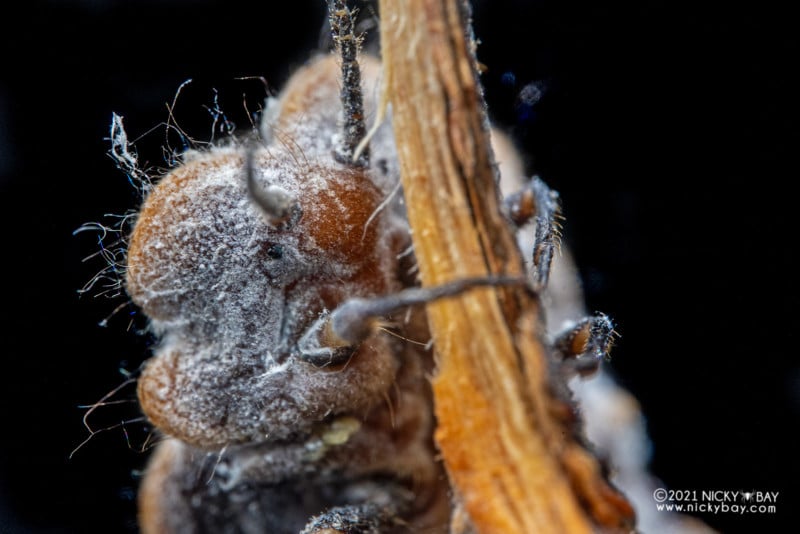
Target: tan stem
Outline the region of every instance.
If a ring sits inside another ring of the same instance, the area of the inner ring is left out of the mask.
[[[460,297],[428,305],[428,314],[437,354],[438,370],[433,382],[438,423],[436,437],[450,479],[475,528],[482,533],[592,532],[596,520],[592,512],[596,500],[602,505],[607,498],[581,494],[576,487],[607,488],[598,473],[596,460],[567,437],[548,390],[545,354],[540,339],[537,298],[517,288],[477,289]],[[404,190],[422,284],[431,286],[462,278],[500,274],[524,276],[523,262],[513,236],[500,211],[487,129],[481,107],[470,42],[465,36],[461,5],[455,0],[381,0],[380,5],[385,84],[390,99]],[[573,463],[591,471],[590,477],[568,471]],[[578,459],[565,464],[563,454],[567,452]]]

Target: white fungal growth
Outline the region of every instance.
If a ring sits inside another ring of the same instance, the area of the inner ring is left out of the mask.
[[[94,253],[84,258],[84,262],[92,260],[98,257],[103,260],[103,267],[79,290],[79,294],[93,294],[97,296],[107,296],[113,298],[117,297],[124,293],[123,283],[126,263],[125,259],[127,247],[124,228],[127,226],[128,216],[121,216],[118,221],[111,225],[106,225],[96,222],[86,223],[74,231],[73,235],[85,232],[96,233],[98,250]]]
[[[131,210],[121,215],[106,214],[107,222],[87,222],[74,231],[73,235],[87,232],[96,234],[98,250],[84,259],[85,262],[99,258],[103,260],[103,267],[79,290],[79,294],[91,294],[95,296],[104,296],[115,298],[124,294],[124,283],[127,259],[128,238],[136,218],[136,212]],[[152,187],[152,177],[139,166],[136,151],[128,137],[121,115],[113,113],[108,140],[111,145],[108,153],[115,163],[126,175],[132,185],[143,198]]]
[[[394,258],[408,245],[408,228],[398,204],[396,158],[389,124],[379,130],[372,141],[373,166],[365,170],[345,166],[333,160],[333,138],[338,126],[336,64],[332,57],[307,68],[302,91],[290,86],[278,104],[270,105],[263,130],[270,132],[270,141],[262,144],[236,143],[185,153],[184,163],[167,174],[148,195],[131,238],[128,254],[126,290],[151,320],[153,329],[162,335],[162,342],[140,379],[139,392],[144,410],[156,426],[188,443],[212,450],[233,443],[284,439],[307,431],[327,414],[366,413],[383,400],[400,366],[383,338],[369,339],[342,372],[315,368],[292,354],[296,343],[324,310],[333,309],[346,298],[388,293],[401,289]],[[249,168],[259,192],[278,188],[297,205],[299,216],[276,224],[263,214],[247,187]],[[124,138],[119,134],[118,151],[125,162],[135,165],[135,158],[125,148]]]
[[[136,153],[129,142],[123,123],[123,117],[113,112],[110,133],[111,148],[109,152],[110,155],[117,165],[127,176],[131,184],[144,196],[148,193],[152,185],[150,176],[143,170],[139,166]]]
[[[327,318],[349,308],[341,305],[409,291],[416,269],[404,208],[398,161],[390,124],[380,119],[369,133],[369,166],[353,166],[334,157],[337,136],[341,133],[340,70],[334,57],[317,59],[295,73],[279,98],[268,100],[260,127],[247,138],[214,144],[215,133],[231,135],[234,130],[215,100],[207,109],[212,118],[212,140],[203,150],[188,150],[156,186],[141,168],[118,114],[112,115],[111,156],[145,198],[130,236],[122,230],[133,217],[124,218],[116,231],[95,223],[81,228],[100,233],[101,253],[108,266],[85,289],[101,284],[115,290],[123,288],[146,315],[160,340],[138,381],[138,398],[147,418],[167,439],[156,451],[140,494],[144,532],[219,530],[218,526],[265,532],[285,524],[285,532],[297,532],[310,516],[339,502],[348,491],[353,502],[389,502],[371,494],[353,498],[363,483],[379,483],[386,496],[413,488],[416,511],[431,509],[443,526],[447,516],[447,482],[437,463],[433,441],[433,415],[428,378],[433,366],[424,315],[414,308],[379,320],[365,317],[357,336],[343,336]],[[554,283],[542,299],[551,319],[569,320],[580,298],[573,269],[563,269],[562,284]],[[378,61],[363,57],[367,122],[376,115]],[[511,156],[499,158],[505,176],[521,176],[521,168]],[[102,240],[113,232],[119,235],[116,249],[109,251]],[[189,139],[173,120],[174,101],[166,127]]]

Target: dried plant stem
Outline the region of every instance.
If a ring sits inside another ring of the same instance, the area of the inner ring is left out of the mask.
[[[618,509],[628,504],[601,480],[595,459],[566,436],[547,388],[547,371],[535,298],[519,288],[477,289],[463,296],[428,305],[428,315],[436,346],[438,370],[433,382],[438,422],[436,437],[449,476],[473,525],[480,533],[507,532],[591,532],[605,513],[609,526],[619,525]],[[463,6],[456,0],[381,0],[380,7],[386,90],[392,105],[393,122],[414,245],[423,285],[434,285],[461,278],[499,274],[524,276],[523,263],[512,234],[500,211],[487,129],[473,65],[472,43],[465,33]]]

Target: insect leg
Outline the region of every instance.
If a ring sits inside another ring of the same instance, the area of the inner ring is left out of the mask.
[[[322,534],[337,533],[360,534],[377,534],[395,529],[399,526],[400,522],[393,507],[389,506],[383,507],[371,503],[366,504],[342,506],[332,508],[315,517],[306,526],[300,534]]]
[[[599,367],[601,360],[608,359],[616,334],[613,323],[607,315],[600,313],[594,316],[584,318],[575,325],[559,333],[556,337],[553,346],[563,365],[567,366],[568,374],[578,374],[582,376],[592,375]]]
[[[561,217],[561,211],[558,193],[550,189],[538,176],[534,176],[524,189],[507,197],[504,201],[506,212],[513,223],[520,227],[535,218],[536,228],[533,255],[533,286],[536,291],[540,291],[546,287],[549,279],[550,269],[554,251],[560,244],[560,226],[558,221]]]
[[[424,288],[409,288],[393,294],[368,298],[354,298],[348,299],[331,312],[323,314],[300,339],[297,345],[297,356],[315,366],[335,365],[347,362],[358,346],[363,341],[379,326],[381,318],[417,304],[425,304],[449,297],[454,297],[474,288],[490,286],[526,286],[527,282],[520,277],[496,276],[462,279],[436,286]]]
[[[360,67],[358,61],[358,53],[361,46],[361,38],[354,34],[356,10],[351,10],[348,6],[346,0],[327,0],[332,37],[341,59],[342,85],[340,96],[344,115],[343,130],[335,141],[334,155],[337,161],[353,166],[365,167],[369,163],[369,147],[363,148],[357,158],[354,159],[356,148],[366,134]]]

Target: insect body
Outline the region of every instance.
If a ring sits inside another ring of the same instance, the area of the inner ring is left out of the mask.
[[[292,77],[276,105],[265,114],[261,137],[190,154],[147,195],[128,246],[126,289],[149,318],[162,339],[139,379],[138,392],[143,412],[166,437],[152,459],[140,493],[140,516],[144,532],[445,532],[451,515],[447,482],[435,455],[429,375],[433,368],[424,313],[414,305],[462,292],[476,285],[522,283],[502,278],[462,281],[432,289],[415,290],[410,234],[399,192],[397,160],[389,122],[371,136],[368,153],[355,150],[360,110],[339,87],[340,63],[330,55],[311,62]],[[557,198],[538,180],[527,191],[508,199],[509,219],[521,223],[536,214],[538,233],[534,258],[537,290],[545,288],[555,241],[552,220],[557,213]],[[608,343],[592,337],[612,335],[595,318],[570,329],[552,350],[564,359],[588,348],[599,357]],[[362,58],[364,87],[376,88],[379,65],[375,59]],[[375,96],[367,89],[364,103],[367,115],[376,111]],[[332,8],[343,19],[331,25],[339,32],[348,14]],[[340,128],[342,108],[349,119],[343,136]],[[592,368],[581,359],[580,372]]]
[[[269,532],[298,532],[312,515],[332,506],[353,504],[359,485],[389,475],[400,481],[391,502],[407,501],[411,484],[431,489],[411,506],[423,511],[442,496],[430,438],[432,423],[428,403],[424,349],[376,330],[342,361],[318,360],[298,343],[320,317],[349,298],[394,293],[408,283],[403,262],[397,259],[409,245],[408,229],[397,204],[377,209],[391,194],[397,179],[391,132],[385,127],[372,139],[370,167],[348,166],[331,157],[339,112],[336,59],[328,56],[299,71],[287,86],[270,129],[269,144],[231,146],[188,155],[184,164],[165,177],[147,198],[130,241],[126,287],[163,339],[139,380],[139,398],[147,417],[172,439],[159,447],[142,496],[144,526],[153,531],[202,530],[212,514],[239,526],[248,521]],[[279,191],[290,207],[286,220],[274,221],[265,215],[248,192],[246,159],[252,158],[252,177],[259,191]],[[413,315],[395,320],[403,336],[426,343],[425,323]],[[273,490],[278,487],[286,506],[275,508]],[[374,80],[377,64],[366,61],[366,73]],[[266,519],[280,512],[281,520]]]

